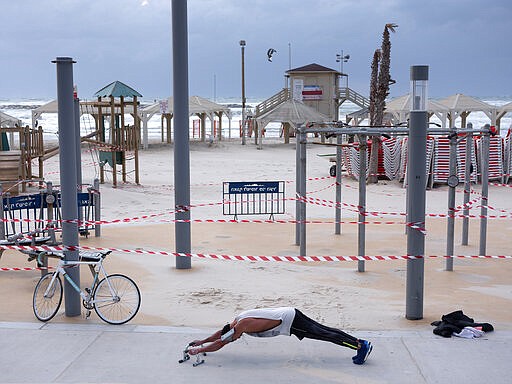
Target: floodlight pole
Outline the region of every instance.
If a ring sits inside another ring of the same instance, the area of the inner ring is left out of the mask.
[[[188,42],[187,19],[187,0],[172,0],[172,30],[173,52],[173,94],[175,131],[174,138],[175,142],[174,149],[174,174],[175,196],[175,248],[177,253],[185,255],[176,256],[176,269],[191,269],[191,259],[188,255],[191,251],[190,202],[190,164],[189,141],[189,118],[188,69]]]
[[[245,121],[246,104],[245,91],[245,61],[244,56],[246,41],[244,40],[240,40],[239,45],[240,43],[241,51],[241,70],[242,92],[242,145],[246,145],[246,134],[247,136]]]
[[[77,159],[76,152],[77,148],[74,109],[73,84],[73,59],[69,57],[57,57],[52,63],[56,63],[57,77],[58,118],[59,136],[59,152],[62,206],[62,235],[65,261],[79,261],[79,252],[77,248],[79,244],[78,233],[77,171]],[[64,285],[65,313],[67,317],[79,316],[81,312],[81,299],[79,294],[69,282],[66,279]],[[69,268],[66,274],[80,287],[80,273],[78,266],[74,268]]]
[[[426,173],[426,139],[428,126],[427,97],[428,66],[411,66],[410,73],[412,92],[412,105],[410,113],[408,150],[409,154],[415,154],[408,157],[408,175],[407,222],[416,226],[425,227]],[[406,318],[410,320],[423,319],[424,271],[424,260],[425,238],[423,232],[415,228],[409,228],[407,232],[407,255],[413,257],[407,261],[406,296]]]

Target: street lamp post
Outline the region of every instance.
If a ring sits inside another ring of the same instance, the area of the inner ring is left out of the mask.
[[[340,69],[341,77],[344,77],[344,75],[347,79],[346,86],[348,89],[348,75],[344,74],[343,71],[343,63],[348,61],[350,58],[350,54],[344,55],[343,50],[341,50],[341,54],[336,54],[336,62],[339,62],[340,64]]]
[[[244,53],[246,42],[245,40],[240,40],[239,44],[241,48],[241,67],[242,89],[242,145],[246,145],[246,136],[245,115],[246,102],[245,93],[245,82],[244,57]]]

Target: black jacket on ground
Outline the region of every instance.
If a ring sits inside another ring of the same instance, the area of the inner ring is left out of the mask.
[[[437,327],[433,331],[434,334],[439,335],[445,337],[451,337],[453,333],[460,333],[464,327],[468,326],[476,328],[477,327],[482,327],[482,331],[487,332],[493,331],[494,329],[492,325],[488,323],[475,323],[473,319],[465,315],[462,310],[458,310],[451,313],[442,316],[440,321],[435,321],[430,324]]]

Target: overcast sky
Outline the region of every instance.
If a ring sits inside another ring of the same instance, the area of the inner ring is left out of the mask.
[[[391,89],[391,97],[407,94],[409,87],[409,69],[411,65],[425,64],[430,66],[429,96],[441,98],[458,92],[479,97],[512,96],[512,47],[510,40],[512,25],[512,1],[507,0],[188,0],[189,94],[212,98],[241,97],[241,54],[239,39],[248,42],[245,51],[246,93],[249,100],[269,97],[284,87],[284,72],[289,69],[290,56],[292,68],[315,63],[340,71],[340,64],[336,62],[336,53],[350,54],[350,60],[342,67],[349,76],[349,85],[361,94],[368,95],[371,59],[375,49],[379,48],[385,23],[395,23],[400,26],[391,37],[391,75],[397,82]],[[78,62],[74,65],[74,79],[81,98],[88,99],[98,90],[114,80],[119,80],[138,90],[146,100],[170,96],[172,88],[171,0],[0,0],[1,23],[0,34],[0,98],[35,98],[56,96],[56,70],[51,61],[59,56],[70,56]],[[277,49],[272,62],[267,61],[266,51],[270,48]]]

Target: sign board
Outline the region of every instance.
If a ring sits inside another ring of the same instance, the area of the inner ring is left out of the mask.
[[[321,86],[315,85],[304,85],[302,92],[302,100],[319,100],[323,99],[323,90]]]
[[[223,214],[228,215],[243,215],[268,214],[271,218],[275,214],[283,214],[285,211],[285,181],[253,181],[251,182],[223,182]]]
[[[37,228],[41,228],[42,224],[49,218],[48,206],[48,202],[53,202],[52,215],[52,220],[57,220],[57,228],[60,228],[61,220],[61,208],[62,204],[60,194],[53,194],[39,193],[37,194],[23,196],[5,197],[1,200],[0,211],[0,225],[4,226],[3,231],[0,229],[1,236],[8,236],[15,233],[26,233]],[[94,202],[93,195],[86,192],[81,193],[77,193],[77,202],[79,218],[82,220],[96,220],[94,210],[89,208],[94,207]],[[95,225],[87,225],[88,230],[94,229]]]
[[[293,79],[293,83],[292,96],[293,100],[300,101],[302,102],[303,94],[302,96],[303,91],[303,87],[304,87],[303,83],[303,79]]]
[[[277,193],[279,189],[279,182],[229,182],[228,185],[229,185],[228,189],[230,194],[255,193]]]
[[[9,199],[5,198],[3,199],[4,211],[12,211],[26,209],[30,209],[47,208],[48,206],[45,198],[42,199],[43,194],[38,194],[36,195],[18,196],[10,197]],[[90,201],[89,193],[77,193],[77,199],[78,207],[83,207],[94,204]],[[61,205],[61,197],[59,193],[57,200],[57,203],[60,208]]]

